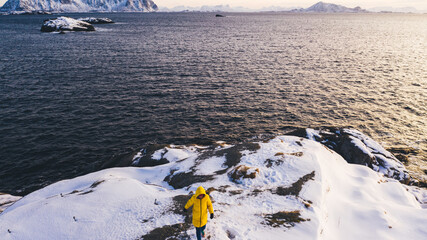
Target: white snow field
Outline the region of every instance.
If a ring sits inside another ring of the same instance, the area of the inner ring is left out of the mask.
[[[190,197],[189,193],[201,185],[210,193],[215,212],[215,219],[208,219],[207,232],[210,239],[288,239],[362,240],[377,239],[427,239],[427,227],[426,190],[404,185],[365,166],[348,164],[341,156],[317,142],[293,136],[279,136],[269,140],[233,146],[221,143],[214,147],[186,146],[168,146],[152,153],[152,159],[167,159],[169,163],[151,167],[133,167],[108,169],[72,179],[58,182],[25,196],[0,214],[0,239],[103,239],[196,239],[194,227],[184,223],[188,217],[182,210],[183,205]],[[144,153],[139,153],[134,160],[140,162]],[[233,171],[238,167],[246,172]],[[176,232],[167,233],[172,228]]]

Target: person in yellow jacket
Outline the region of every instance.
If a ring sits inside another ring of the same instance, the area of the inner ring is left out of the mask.
[[[184,208],[184,212],[193,205],[193,221],[192,219],[193,224],[196,228],[196,235],[198,240],[205,236],[204,231],[206,227],[207,221],[207,208],[210,213],[210,218],[213,219],[214,213],[212,203],[210,197],[206,194],[205,189],[200,185],[197,189],[195,194],[189,199]]]

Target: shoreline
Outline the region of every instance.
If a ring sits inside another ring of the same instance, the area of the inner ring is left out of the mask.
[[[352,128],[325,127],[311,128],[293,127],[289,127],[283,134],[265,134],[250,138],[244,141],[228,142],[219,142],[224,144],[239,145],[251,141],[263,141],[283,135],[300,137],[318,142],[333,151],[335,151],[350,163],[362,165],[370,165],[369,167],[373,169],[372,163],[362,162],[355,163],[348,158],[367,158],[365,157],[374,158],[370,152],[377,153],[380,152],[388,157],[388,161],[397,161],[403,172],[408,175],[407,180],[398,176],[394,177],[405,184],[427,188],[427,180],[426,176],[421,174],[427,174],[420,169],[420,172],[408,171],[407,167],[411,157],[420,153],[419,150],[409,147],[396,147],[386,148],[366,135],[356,130],[351,130],[356,132],[360,139],[368,139],[376,147],[380,149],[372,149],[368,152],[364,153],[366,146],[358,146],[355,144],[341,152],[337,147],[338,142],[342,141],[342,137],[338,135],[331,137],[335,132]],[[84,174],[83,175],[89,174],[111,168],[120,167],[138,167],[138,164],[135,164],[135,159],[141,157],[141,151],[148,151],[152,153],[157,150],[166,146],[188,146],[195,145],[204,146],[208,148],[217,145],[217,141],[212,140],[211,142],[203,141],[177,145],[173,143],[165,144],[148,144],[141,150],[130,153],[125,153],[125,157],[121,157],[104,162],[100,168]],[[41,185],[40,187],[23,195],[24,196],[43,188]],[[13,192],[3,192],[6,194],[12,194],[12,196],[22,196]],[[355,156],[346,155],[347,150],[352,152]],[[49,184],[50,185],[70,178],[65,178]],[[352,149],[356,149],[356,154]],[[361,152],[357,148],[363,149]],[[78,175],[72,178],[78,177],[82,175]],[[389,177],[393,178],[391,174]]]

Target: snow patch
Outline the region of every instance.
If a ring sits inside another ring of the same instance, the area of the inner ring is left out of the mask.
[[[214,172],[226,169],[226,168],[224,165],[226,158],[222,156],[223,157],[212,157],[201,162],[196,168],[196,173],[200,175],[206,175],[213,174]]]
[[[0,213],[2,213],[5,209],[9,207],[17,201],[22,198],[22,197],[10,195],[8,194],[0,193]]]

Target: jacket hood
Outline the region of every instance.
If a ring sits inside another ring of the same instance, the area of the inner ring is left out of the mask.
[[[196,191],[196,197],[200,195],[201,194],[205,194],[206,196],[206,192],[205,189],[201,186],[199,186]]]

